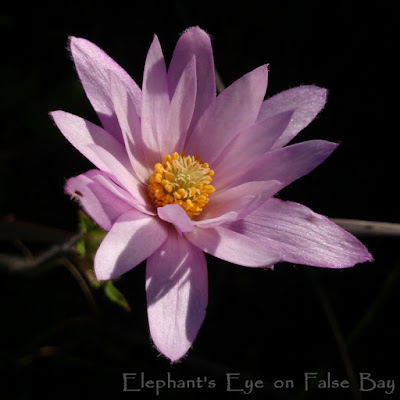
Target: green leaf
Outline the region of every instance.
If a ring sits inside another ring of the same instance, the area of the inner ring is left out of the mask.
[[[104,238],[107,233],[102,229],[84,213],[80,211],[79,218],[80,227],[82,234],[82,239],[78,241],[75,248],[77,253],[81,258],[81,263],[84,270],[93,269],[93,263],[94,257],[100,244]]]
[[[85,241],[83,237],[76,243],[76,250],[79,256],[80,255],[81,257],[85,257],[86,251]]]
[[[111,280],[107,281],[103,284],[103,286],[104,292],[109,299],[113,302],[125,309],[126,311],[130,311],[130,307],[126,299],[122,293],[116,288]]]
[[[111,280],[104,282],[98,282],[93,271],[93,260],[98,248],[107,233],[97,225],[88,215],[83,212],[80,212],[79,219],[82,235],[82,239],[77,242],[76,247],[76,251],[81,257],[80,264],[91,286],[96,289],[102,289],[109,300],[128,311],[131,309],[125,297],[116,287]]]

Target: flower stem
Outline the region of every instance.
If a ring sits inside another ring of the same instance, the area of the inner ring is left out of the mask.
[[[394,223],[374,221],[359,220],[353,219],[336,218],[332,218],[331,220],[346,230],[356,235],[381,236],[400,236],[400,223]]]

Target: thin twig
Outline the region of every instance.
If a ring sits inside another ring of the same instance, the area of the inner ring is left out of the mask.
[[[17,248],[24,254],[25,258],[25,259],[32,260],[34,259],[34,257],[32,253],[29,249],[22,241],[17,239],[18,240],[14,240],[14,246]]]
[[[52,261],[61,256],[70,253],[77,241],[81,238],[82,234],[80,233],[74,235],[64,243],[60,245],[55,245],[41,254],[33,258],[28,259],[14,256],[0,255],[0,267],[14,273],[35,273],[42,272],[42,268],[37,268],[48,264]]]
[[[317,281],[316,272],[311,269],[307,269],[308,276],[310,277],[325,314],[332,331],[334,337],[337,344],[338,350],[343,362],[353,394],[354,399],[357,400],[362,399],[357,387],[357,380],[355,370],[348,351],[345,340],[341,331],[333,309],[328,297],[323,290],[319,281]]]
[[[367,327],[375,320],[378,315],[378,313],[382,308],[385,302],[388,301],[388,298],[392,291],[396,289],[398,285],[400,278],[400,265],[397,265],[389,274],[386,278],[382,285],[378,295],[374,299],[374,300],[368,309],[355,326],[351,332],[347,340],[347,347],[349,348],[353,346],[362,333],[366,331]]]
[[[75,278],[81,289],[88,301],[94,313],[98,313],[98,307],[93,296],[89,286],[88,285],[86,281],[78,269],[68,258],[64,257],[60,260],[62,263],[68,270],[73,276]]]
[[[346,230],[356,235],[381,236],[400,236],[400,223],[394,223],[374,221],[358,220],[354,219],[332,218],[331,220],[336,223],[342,227]]]

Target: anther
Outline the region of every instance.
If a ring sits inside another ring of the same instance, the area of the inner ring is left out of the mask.
[[[171,155],[165,155],[163,158],[163,163],[155,163],[154,170],[149,180],[148,191],[151,199],[156,207],[161,207],[167,204],[178,204],[184,209],[190,218],[197,217],[208,203],[210,194],[214,193],[215,189],[210,183],[214,174],[214,170],[211,170],[208,163],[203,163],[199,156],[189,156],[175,152]]]

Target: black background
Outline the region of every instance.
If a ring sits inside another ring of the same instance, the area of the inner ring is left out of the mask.
[[[24,255],[18,236],[6,231],[10,221],[22,221],[51,227],[57,235],[78,231],[78,207],[62,191],[66,179],[90,168],[90,164],[63,138],[48,116],[49,111],[61,109],[98,122],[78,80],[66,47],[69,34],[86,38],[100,46],[141,84],[144,61],[154,33],[159,37],[167,61],[182,30],[197,24],[212,36],[216,66],[226,86],[261,64],[269,63],[269,84],[266,97],[302,84],[315,84],[329,89],[328,104],[320,115],[296,140],[323,139],[342,143],[322,166],[280,193],[281,198],[301,202],[319,213],[333,217],[399,222],[398,100],[394,89],[398,74],[398,21],[389,1],[284,1],[224,3],[186,2],[179,0],[148,3],[115,1],[106,5],[87,1],[77,5],[68,3],[55,7],[36,3],[34,7],[5,11],[0,17],[1,39],[1,89],[0,180],[1,249],[3,254]],[[147,379],[166,379],[168,371],[175,380],[203,377],[216,381],[216,389],[164,389],[158,398],[241,398],[245,394],[225,392],[226,372],[240,373],[243,379],[261,379],[266,385],[246,398],[334,399],[339,398],[386,398],[380,390],[354,393],[349,389],[304,391],[304,372],[330,371],[336,379],[349,379],[327,308],[332,310],[347,347],[352,373],[369,372],[377,379],[395,379],[400,392],[399,347],[400,326],[398,238],[361,237],[374,257],[374,262],[339,271],[281,264],[272,272],[240,267],[209,257],[209,304],[207,316],[193,347],[185,358],[173,366],[152,347],[147,327],[144,284],[144,265],[137,266],[116,284],[132,305],[129,314],[108,301],[102,293],[93,292],[99,311],[95,314],[70,271],[59,266],[32,278],[0,270],[1,316],[1,361],[4,367],[0,391],[5,399],[97,398],[103,394],[112,398],[155,398],[154,389],[144,389],[140,392],[123,392],[123,372],[145,373]],[[275,380],[293,379],[295,389],[272,391]],[[52,245],[23,240],[23,245],[36,254]]]

